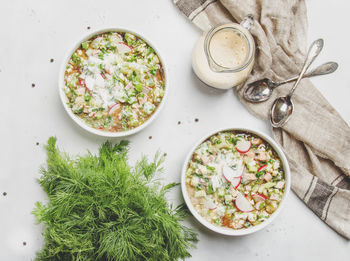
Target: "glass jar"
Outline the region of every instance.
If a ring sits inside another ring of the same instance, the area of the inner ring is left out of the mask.
[[[243,82],[244,82],[251,72],[254,64],[255,46],[254,40],[249,30],[254,21],[253,20],[252,16],[248,15],[240,24],[235,23],[223,24],[214,27],[208,31],[204,32],[195,45],[192,54],[192,67],[198,78],[208,85],[220,89],[228,89],[237,86]]]

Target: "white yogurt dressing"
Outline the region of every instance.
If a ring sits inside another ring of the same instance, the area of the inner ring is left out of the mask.
[[[86,87],[93,92],[96,102],[100,104],[104,109],[108,109],[112,105],[114,104],[116,99],[122,102],[125,102],[126,96],[124,90],[118,84],[113,82],[110,75],[114,73],[119,70],[122,60],[118,55],[111,53],[105,55],[103,60],[100,59],[94,56],[89,56],[86,66],[86,70],[82,73],[80,77],[85,80]],[[109,74],[102,76],[99,66],[102,65]],[[112,83],[113,85],[111,89],[106,88],[109,83]],[[120,73],[121,77],[124,77],[122,73]]]

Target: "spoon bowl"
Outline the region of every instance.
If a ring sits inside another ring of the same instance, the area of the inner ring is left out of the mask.
[[[266,78],[259,80],[252,83],[248,84],[247,88],[244,91],[244,98],[252,102],[260,102],[265,101],[270,98],[271,95],[273,90],[274,84],[270,79]]]
[[[270,115],[270,120],[273,126],[276,127],[280,127],[287,123],[288,119],[289,120],[294,108],[294,106],[290,96],[284,96],[286,97],[281,97],[277,99],[276,99],[271,108]]]
[[[290,90],[288,95],[284,97],[280,97],[275,100],[271,108],[270,113],[270,121],[273,127],[281,127],[288,121],[292,114],[294,106],[291,100],[293,94],[300,81],[311,64],[319,54],[323,47],[324,43],[323,39],[318,39],[312,43],[310,47],[303,67],[296,82],[291,90]]]
[[[244,90],[243,95],[246,100],[255,103],[262,102],[268,100],[271,96],[274,89],[281,85],[297,80],[299,76],[296,76],[291,78],[277,83],[267,78],[262,79],[251,83],[247,85],[247,86]],[[308,78],[316,76],[330,74],[337,70],[338,66],[337,62],[327,62],[317,67],[309,72],[304,74],[303,78]]]

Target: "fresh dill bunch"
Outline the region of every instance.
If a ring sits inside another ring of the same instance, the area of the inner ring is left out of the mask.
[[[41,168],[42,175],[39,182],[48,197],[48,201],[44,203],[37,202],[33,213],[36,217],[38,222],[44,224],[43,234],[45,241],[43,248],[37,255],[36,260],[90,261],[121,260],[150,260],[159,261],[184,259],[191,256],[188,249],[194,246],[197,241],[197,235],[193,230],[184,226],[179,222],[187,216],[188,211],[183,204],[175,208],[168,203],[165,198],[165,193],[178,184],[173,183],[163,186],[155,181],[155,175],[160,171],[163,158],[156,155],[151,163],[144,156],[133,168],[127,164],[128,141],[124,141],[114,144],[107,142],[100,147],[98,155],[89,154],[74,158],[62,153],[56,148],[56,137],[50,137],[46,146],[47,154],[47,168]]]

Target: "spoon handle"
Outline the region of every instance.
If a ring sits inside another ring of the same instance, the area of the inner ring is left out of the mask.
[[[334,62],[329,62],[325,63],[304,74],[303,78],[310,78],[316,76],[324,75],[332,73],[337,70],[338,66],[338,63]],[[289,79],[279,82],[277,86],[276,87],[287,83],[292,82],[298,79],[299,76],[296,76]]]
[[[318,39],[312,43],[308,51],[308,52],[304,65],[300,74],[292,89],[290,91],[288,95],[290,97],[292,96],[301,79],[304,75],[306,71],[309,67],[311,64],[319,54],[323,47],[324,43],[323,39]]]
[[[304,75],[304,79],[306,77],[311,77],[328,74],[332,73],[337,70],[338,66],[338,63],[334,62],[327,62],[315,68],[309,72],[308,72]]]

